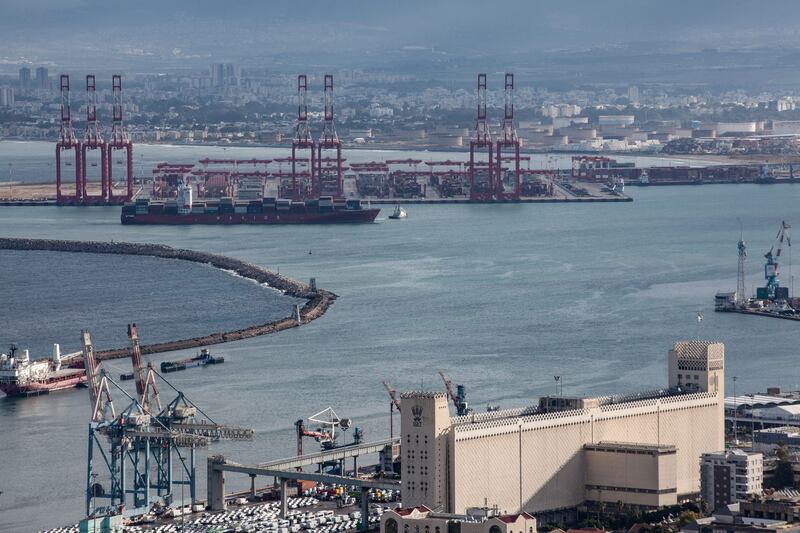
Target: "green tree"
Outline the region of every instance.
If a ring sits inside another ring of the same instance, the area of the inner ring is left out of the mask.
[[[777,463],[769,488],[779,489],[788,488],[795,488],[794,475],[792,467],[790,455],[788,449],[785,445],[781,444],[776,451]]]

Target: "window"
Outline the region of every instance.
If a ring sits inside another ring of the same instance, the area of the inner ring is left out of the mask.
[[[502,533],[502,531],[500,527],[496,525],[492,525],[489,530],[489,533]]]
[[[397,533],[398,531],[398,524],[395,518],[390,518],[386,521],[385,526],[385,533]]]
[[[430,533],[430,527],[429,525],[425,525],[425,529],[424,527],[425,533]]]
[[[408,524],[404,524],[404,533],[409,533],[409,526]]]

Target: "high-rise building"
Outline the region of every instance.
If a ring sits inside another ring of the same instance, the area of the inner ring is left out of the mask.
[[[212,87],[217,87],[222,86],[225,72],[225,68],[224,64],[220,63],[213,63],[211,66],[211,83]]]
[[[628,99],[630,103],[638,103],[639,101],[639,90],[638,86],[633,85],[628,88]]]
[[[733,449],[714,453],[703,453],[701,460],[701,494],[711,510],[717,509],[741,500],[746,500],[751,495],[761,495],[763,479],[763,455],[758,452],[750,452],[738,449]]]
[[[30,87],[31,77],[31,73],[30,68],[24,67],[19,70],[19,87],[22,92],[26,92]]]
[[[239,84],[240,72],[240,66],[233,63],[213,63],[211,66],[211,87],[235,86]]]
[[[0,107],[5,108],[12,108],[15,103],[15,95],[13,87],[0,87]]]
[[[38,67],[35,72],[36,76],[36,86],[41,89],[49,89],[49,80],[48,69],[45,67]]]

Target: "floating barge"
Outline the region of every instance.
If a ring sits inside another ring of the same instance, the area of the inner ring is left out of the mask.
[[[208,349],[203,348],[197,356],[191,358],[175,361],[165,361],[161,363],[160,368],[162,373],[167,373],[185,370],[192,367],[202,367],[224,363],[224,357],[211,355]]]

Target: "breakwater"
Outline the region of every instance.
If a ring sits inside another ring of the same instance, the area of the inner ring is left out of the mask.
[[[305,299],[306,303],[300,309],[300,320],[293,316],[232,331],[214,332],[199,337],[142,345],[141,352],[148,354],[199,347],[233,341],[273,333],[305,324],[322,316],[337,297],[334,293],[321,289],[314,290],[308,285],[245,261],[217,254],[192,250],[175,248],[159,244],[12,238],[0,238],[0,249],[12,250],[129,255],[136,255],[188,261],[205,264],[228,271],[278,290],[289,296]],[[95,351],[99,360],[130,357],[130,347]],[[71,366],[82,366],[82,360],[66,361]]]

